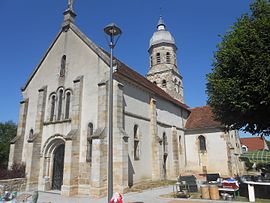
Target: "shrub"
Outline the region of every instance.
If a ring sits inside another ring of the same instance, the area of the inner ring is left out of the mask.
[[[4,168],[0,168],[0,180],[5,179],[21,178],[25,178],[26,177],[25,170],[25,164],[13,164],[11,170],[9,170]]]

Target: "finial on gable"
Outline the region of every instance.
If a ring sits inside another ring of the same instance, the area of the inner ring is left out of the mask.
[[[64,13],[64,22],[62,26],[63,29],[68,29],[70,24],[70,23],[74,23],[75,21],[76,14],[73,9],[74,0],[68,0],[68,8],[64,11],[63,15]]]

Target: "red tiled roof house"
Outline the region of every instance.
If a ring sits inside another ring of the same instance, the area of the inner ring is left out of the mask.
[[[241,152],[241,148],[238,131],[232,130],[227,132],[222,124],[214,119],[212,111],[209,106],[204,106],[191,109],[191,113],[189,117],[185,126],[186,130],[185,134],[186,142],[186,146],[194,146],[186,148],[187,164],[189,171],[195,173],[219,173],[223,176],[231,176],[235,174],[240,174],[244,171],[242,164],[238,161],[238,156]]]

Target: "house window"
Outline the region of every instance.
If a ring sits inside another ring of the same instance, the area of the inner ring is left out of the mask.
[[[58,108],[57,120],[60,120],[61,119],[62,109],[63,96],[63,92],[62,88],[59,92],[59,95]]]
[[[167,84],[166,80],[162,80],[162,87],[166,87],[166,82]]]
[[[55,108],[55,104],[56,98],[54,94],[51,98],[51,104],[50,117],[50,121],[53,121]]]
[[[66,100],[65,115],[65,119],[69,119],[70,117],[70,101],[71,93],[69,92],[67,92],[66,96]]]
[[[242,147],[242,151],[243,153],[248,151],[248,150],[247,146],[243,145]]]
[[[93,133],[93,123],[89,123],[88,125],[87,134],[87,156],[86,158],[87,162],[92,162],[92,157],[93,145],[92,141],[93,141],[92,137]]]
[[[138,125],[135,125],[133,130],[134,136],[134,160],[139,160],[139,134]]]
[[[166,63],[171,63],[171,55],[168,51],[166,54]]]
[[[161,53],[157,53],[156,56],[157,64],[160,64],[161,61],[160,54]]]
[[[168,152],[168,146],[167,148],[168,145],[166,133],[164,132],[162,137],[163,149],[164,154],[167,154]]]
[[[66,62],[66,55],[63,55],[61,61],[60,73],[60,77],[61,77],[65,76]]]
[[[199,138],[199,143],[200,151],[206,151],[206,141],[204,136],[200,135]]]

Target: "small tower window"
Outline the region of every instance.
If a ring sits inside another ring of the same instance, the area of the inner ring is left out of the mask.
[[[54,94],[51,98],[51,104],[50,117],[50,121],[53,121],[55,108],[55,104],[56,98]]]
[[[62,109],[63,96],[63,92],[62,88],[59,92],[59,95],[58,108],[57,120],[60,120],[61,119]]]
[[[161,53],[157,53],[156,56],[157,64],[160,64],[161,61],[160,54]]]
[[[157,85],[157,82],[156,81],[152,82],[156,85]]]
[[[177,79],[175,79],[174,82],[175,88],[175,92],[178,93],[179,91],[179,82],[178,84]]]
[[[64,77],[65,76],[66,62],[66,55],[63,55],[61,61],[60,73],[60,77]]]
[[[87,155],[86,159],[88,162],[92,162],[92,156],[93,146],[92,137],[91,137],[93,134],[93,123],[89,123],[88,125],[87,134]]]
[[[66,96],[66,100],[65,115],[65,119],[69,119],[70,115],[70,96],[71,96],[70,92],[67,92]]]
[[[171,63],[171,56],[170,52],[167,52],[166,55],[166,63]]]
[[[150,65],[152,68],[153,64],[153,56],[151,54],[150,61]]]
[[[167,80],[162,80],[162,87],[166,87],[167,82],[165,81]]]

